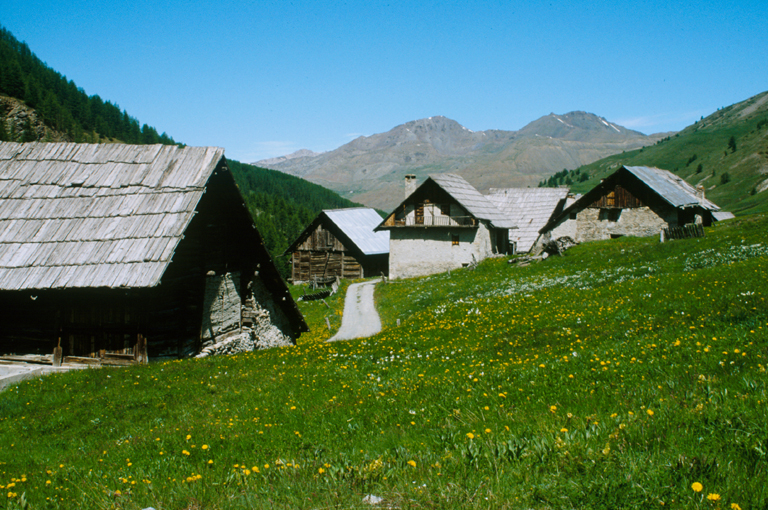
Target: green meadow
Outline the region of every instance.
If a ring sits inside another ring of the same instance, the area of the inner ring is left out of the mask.
[[[226,357],[182,360],[121,369],[82,370],[22,383],[0,392],[0,508],[189,509],[270,508],[608,508],[756,509],[768,507],[768,395],[765,388],[768,359],[768,238],[768,215],[738,218],[707,229],[705,238],[659,243],[657,238],[626,238],[580,245],[563,255],[521,268],[502,259],[487,260],[475,269],[378,284],[376,298],[385,329],[372,338],[328,344],[327,317],[334,333],[341,321],[343,291],[323,301],[299,303],[312,329],[293,347]],[[370,506],[370,495],[382,500]]]

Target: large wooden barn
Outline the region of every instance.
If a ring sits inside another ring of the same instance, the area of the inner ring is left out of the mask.
[[[371,208],[347,208],[345,209],[323,210],[305,229],[284,253],[291,256],[292,283],[309,282],[323,282],[336,277],[353,279],[388,274],[389,244],[389,232],[374,232],[374,228],[381,222],[381,217]]]
[[[196,354],[223,337],[249,328],[257,346],[290,345],[307,327],[257,232],[227,165],[222,149],[154,145],[144,146],[59,143],[1,143],[0,152],[0,355],[50,354],[56,351],[72,359],[145,361],[149,358],[184,357]]]
[[[548,241],[567,236],[578,242],[607,239],[628,236],[640,237],[658,235],[663,228],[673,228],[692,223],[699,223],[709,227],[713,220],[713,213],[719,210],[718,206],[705,198],[703,187],[695,188],[680,177],[666,170],[640,166],[623,166],[555,216],[541,229],[537,247]]]

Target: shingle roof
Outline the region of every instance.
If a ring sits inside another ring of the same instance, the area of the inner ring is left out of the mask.
[[[719,210],[718,206],[706,199],[700,199],[696,193],[696,189],[681,178],[673,173],[663,169],[641,166],[624,166],[623,168],[634,175],[643,182],[671,205],[675,207],[702,206],[700,207],[713,211]]]
[[[374,228],[383,220],[376,211],[370,208],[347,208],[343,209],[325,210],[323,212],[357,247],[363,254],[368,255],[384,254],[389,253],[389,240],[390,236],[388,231],[382,231],[374,232]]]
[[[677,208],[698,207],[712,211],[718,211],[719,207],[705,198],[699,198],[696,189],[681,178],[669,171],[657,168],[638,166],[634,167],[623,166],[603,180],[607,185],[618,179],[622,179],[625,174],[621,172],[627,172],[642,182],[661,198],[672,206]],[[567,205],[565,209],[541,228],[538,232],[543,233],[571,212],[580,210],[594,201],[603,184],[601,183],[588,192],[581,196],[575,201]]]
[[[204,191],[204,187],[223,155],[223,149],[155,145],[137,146],[113,144],[37,143],[0,143],[0,290],[91,287],[146,287],[158,285]]]
[[[492,188],[486,197],[519,228],[510,231],[509,235],[510,241],[517,242],[517,251],[522,253],[529,252],[539,235],[539,229],[544,226],[557,210],[559,204],[565,200],[569,192],[568,188],[510,188],[500,189]]]
[[[511,229],[516,227],[516,224],[502,212],[481,193],[460,176],[453,174],[439,174],[428,176],[432,180],[448,193],[465,209],[473,216],[478,219],[489,221],[494,227]]]

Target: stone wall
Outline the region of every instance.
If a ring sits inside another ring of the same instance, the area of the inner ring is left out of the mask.
[[[671,207],[665,210],[655,211],[648,207],[616,209],[585,208],[578,212],[575,219],[565,218],[554,227],[540,237],[531,253],[540,253],[542,245],[548,241],[567,236],[579,243],[590,241],[609,239],[613,237],[625,236],[644,237],[658,235],[661,229],[670,226],[677,226],[677,210]]]
[[[291,330],[288,319],[280,308],[276,306],[273,297],[257,274],[245,289],[245,300],[241,296],[240,272],[207,276],[204,304],[203,326],[201,334],[203,342],[201,351],[196,357],[204,357],[212,355],[234,354],[275,347],[295,345],[295,341],[287,332]]]
[[[491,236],[487,227],[482,222],[478,228],[449,228],[435,227],[415,228],[403,227],[390,229],[390,250],[389,277],[395,279],[429,275],[463,267],[493,255]],[[459,245],[453,245],[453,235],[459,235]]]

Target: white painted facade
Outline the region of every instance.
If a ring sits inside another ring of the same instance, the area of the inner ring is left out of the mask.
[[[497,250],[490,231],[482,221],[478,226],[473,228],[461,227],[403,227],[390,229],[390,265],[389,270],[390,278],[396,279],[430,275],[464,267],[494,255]],[[458,244],[454,244],[454,237],[458,237]],[[502,235],[506,237],[506,229]]]

